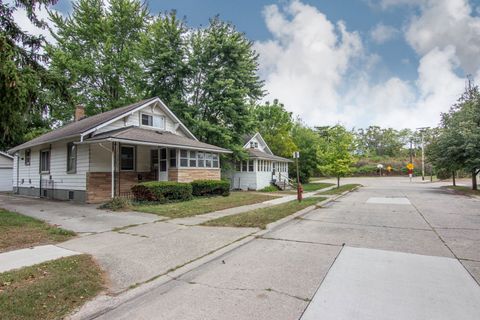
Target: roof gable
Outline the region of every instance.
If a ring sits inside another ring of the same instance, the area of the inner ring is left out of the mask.
[[[273,155],[273,154],[269,147],[259,132],[256,133],[248,138],[248,140],[246,139],[244,140],[247,140],[244,146],[242,147],[245,149],[250,148],[250,142],[253,140],[257,140],[262,146],[266,153]]]
[[[13,153],[19,150],[46,143],[62,140],[62,139],[80,136],[82,141],[84,136],[94,132],[99,129],[123,118],[127,115],[147,107],[156,102],[164,112],[176,122],[179,126],[191,139],[198,140],[168,107],[163,102],[160,98],[156,97],[144,100],[119,108],[108,111],[73,122],[47,133],[9,150],[9,153]]]

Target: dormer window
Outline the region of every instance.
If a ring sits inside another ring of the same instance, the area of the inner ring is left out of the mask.
[[[152,126],[153,128],[153,116],[151,115],[146,114],[142,114],[141,117],[141,124],[145,126]]]
[[[250,144],[250,148],[258,148],[258,143],[257,142],[251,141]]]

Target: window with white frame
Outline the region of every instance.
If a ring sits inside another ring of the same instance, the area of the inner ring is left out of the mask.
[[[241,161],[236,161],[235,164],[235,169],[237,172],[241,172]]]
[[[67,173],[74,173],[76,172],[77,160],[77,147],[73,142],[69,142],[67,145]]]
[[[205,153],[205,157],[206,159],[205,163],[205,167],[209,168],[212,167],[212,154],[210,153]]]
[[[141,117],[141,122],[142,126],[149,126],[153,127],[153,116],[148,114],[143,114],[142,112]]]
[[[170,157],[170,161],[169,161],[171,169],[172,168],[176,168],[177,166],[177,150],[175,149],[169,149]]]
[[[197,163],[198,167],[205,167],[205,156],[204,152],[198,152]]]
[[[186,150],[180,150],[180,166],[183,167],[188,167],[189,159],[188,155],[188,151]]]
[[[248,163],[248,171],[250,172],[254,172],[254,162],[253,160],[249,160]]]
[[[196,151],[190,151],[189,154],[189,167],[197,167],[197,155]]]
[[[247,172],[247,161],[242,161],[242,172]]]
[[[44,150],[40,151],[40,172],[43,173],[48,173],[50,170],[50,149],[46,149],[48,150]]]
[[[30,166],[31,158],[31,149],[26,149],[24,155],[25,166]]]
[[[213,161],[212,162],[213,168],[219,168],[219,155],[217,154],[212,154]]]

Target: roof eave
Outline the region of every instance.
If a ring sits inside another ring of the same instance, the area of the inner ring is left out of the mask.
[[[148,142],[136,140],[129,139],[111,138],[102,138],[104,139],[93,140],[89,140],[76,143],[79,144],[88,144],[106,142],[115,142],[135,144],[139,145],[156,146],[170,147],[175,148],[179,148],[191,150],[197,150],[213,152],[219,153],[230,154],[234,152],[226,149],[215,149],[211,148],[195,147],[183,145],[176,144],[160,143]]]

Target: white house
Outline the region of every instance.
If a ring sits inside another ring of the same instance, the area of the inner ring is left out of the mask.
[[[13,163],[13,157],[8,154],[4,152],[0,151],[0,191],[12,191]]]
[[[252,190],[260,190],[272,184],[276,184],[280,188],[284,189],[289,186],[288,179],[288,166],[291,160],[274,155],[258,131],[253,135],[244,138],[245,145],[243,147],[247,152],[249,156],[249,160],[236,162],[234,170],[231,175],[232,185],[233,189]]]
[[[89,117],[84,117],[83,107],[77,107],[75,114],[75,121],[9,150],[15,157],[13,173],[13,187],[15,193],[33,196],[92,203],[104,201],[116,196],[128,195],[132,186],[138,182],[151,180],[188,182],[199,179],[220,180],[220,153],[231,153],[231,151],[212,145],[200,142],[157,96],[120,108]]]

